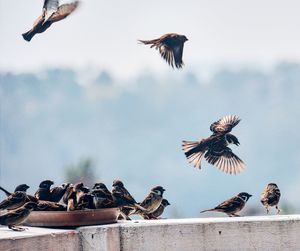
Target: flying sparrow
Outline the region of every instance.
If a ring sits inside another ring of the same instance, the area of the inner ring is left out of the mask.
[[[63,183],[62,185],[57,187],[53,187],[50,191],[50,201],[55,202],[59,202],[61,200],[69,186],[70,186],[70,183]]]
[[[143,207],[146,210],[140,210],[138,209],[134,212],[129,213],[131,214],[138,214],[142,216],[146,214],[150,214],[157,210],[161,203],[163,199],[163,197],[162,197],[165,190],[162,186],[154,186],[156,187],[152,188],[150,192],[141,203],[138,204]]]
[[[181,68],[184,64],[182,60],[183,51],[184,43],[188,40],[186,36],[177,34],[175,33],[169,33],[164,35],[157,39],[149,40],[137,40],[140,42],[147,45],[151,44],[150,48],[154,48],[158,50],[161,56],[172,68],[176,67],[177,68]]]
[[[13,210],[18,208],[24,205],[26,201],[27,197],[25,192],[18,191],[13,193],[1,202],[0,203],[0,210]]]
[[[38,189],[34,195],[38,200],[43,200],[50,201],[51,199],[50,187],[54,184],[54,182],[50,180],[45,180],[41,182]]]
[[[277,214],[281,213],[280,212],[280,208],[279,210],[278,205],[280,198],[281,194],[279,189],[277,185],[274,183],[269,183],[264,189],[261,195],[261,202],[266,209],[268,214],[269,212],[269,207],[271,207],[275,206],[275,207],[277,210]]]
[[[78,7],[79,1],[77,1],[70,3],[59,5],[59,0],[44,0],[44,3],[42,13],[37,19],[33,25],[33,28],[27,32],[22,34],[23,38],[27,41],[30,41],[34,35],[38,33],[42,33],[48,29],[53,23],[61,20],[67,17],[68,16]]]
[[[209,211],[215,211],[225,213],[230,217],[237,216],[240,216],[236,214],[236,213],[242,210],[248,200],[252,195],[249,194],[245,192],[243,192],[223,202],[214,208],[206,210],[199,212],[201,213]]]
[[[0,224],[8,226],[8,228],[13,230],[16,231],[23,231],[26,229],[16,226],[21,224],[24,222],[31,212],[33,210],[36,208],[37,204],[33,202],[27,202],[27,203],[23,205],[23,206],[11,211],[9,211],[6,213],[0,216]]]
[[[201,169],[201,162],[203,157],[211,164],[216,166],[217,168],[226,173],[232,174],[236,174],[242,171],[245,167],[244,162],[236,155],[232,151],[228,146],[230,144],[234,144],[238,146],[240,144],[238,140],[234,135],[229,133],[241,120],[236,116],[229,115],[224,117],[211,125],[210,129],[213,133],[209,138],[203,139],[199,141],[182,141],[182,148],[189,162],[193,164],[195,168]]]
[[[149,214],[144,214],[143,217],[145,219],[158,219],[163,213],[165,208],[169,205],[171,204],[167,201],[169,200],[163,199],[159,207],[153,212]]]

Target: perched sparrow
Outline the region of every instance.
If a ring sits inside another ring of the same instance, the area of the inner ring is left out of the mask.
[[[165,190],[162,186],[154,186],[156,187],[152,188],[150,192],[146,197],[140,204],[145,210],[141,210],[137,209],[136,212],[132,212],[129,214],[138,214],[142,215],[142,216],[146,214],[150,214],[157,210],[161,203],[163,199],[163,197],[162,197]]]
[[[68,200],[71,195],[74,191],[74,185],[72,184],[70,184],[68,188],[67,188],[65,193],[62,199],[62,200],[66,205],[68,204]]]
[[[163,213],[165,208],[169,205],[171,204],[167,201],[169,200],[163,199],[159,207],[153,212],[149,214],[144,214],[143,217],[145,219],[158,219]]]
[[[40,183],[39,188],[34,195],[38,200],[43,200],[50,201],[51,199],[50,187],[54,184],[54,182],[50,180],[45,180]]]
[[[124,207],[124,206],[132,208],[138,208],[142,210],[146,210],[144,208],[140,206],[128,191],[124,186],[123,182],[119,180],[114,180],[113,183],[112,196],[113,194],[114,200],[115,200],[118,207]]]
[[[277,210],[277,214],[281,213],[280,212],[280,208],[279,210],[278,205],[280,198],[281,194],[279,189],[277,185],[274,183],[269,183],[265,188],[261,195],[261,202],[266,209],[268,214],[269,212],[269,207],[271,207],[275,206],[275,207]]]
[[[16,225],[18,225],[24,222],[31,212],[33,210],[36,208],[37,204],[33,202],[28,202],[21,207],[14,210],[8,212],[0,216],[0,224],[8,226],[9,228],[15,231],[22,231],[26,229],[20,227],[16,227]]]
[[[55,202],[59,202],[61,200],[65,193],[67,189],[70,185],[70,183],[63,183],[62,185],[57,187],[53,187],[50,191],[50,201]]]
[[[66,206],[55,202],[49,201],[38,200],[37,206],[35,210],[36,211],[66,211],[67,207]]]
[[[174,64],[176,68],[181,68],[184,64],[182,60],[183,51],[184,43],[189,40],[184,35],[180,35],[175,33],[169,33],[164,35],[157,39],[151,40],[140,40],[138,41],[146,45],[151,44],[150,48],[156,47],[154,48],[160,51],[159,52],[164,60],[166,60],[167,63],[174,68]]]
[[[242,210],[248,200],[252,195],[249,194],[245,192],[241,192],[243,193],[240,193],[236,196],[229,199],[223,202],[214,208],[206,210],[199,212],[201,213],[209,211],[214,211],[226,213],[229,217],[238,216],[236,213]]]
[[[84,185],[81,181],[80,183],[75,184],[74,188],[73,189],[76,193],[76,203],[79,202],[81,196],[83,196],[85,194],[89,193],[90,189],[85,186]]]
[[[76,209],[77,203],[76,197],[76,193],[75,191],[71,191],[68,196],[67,201],[67,211],[74,211]]]
[[[27,189],[30,187],[26,184],[20,184],[22,185],[18,185],[15,189],[14,192],[20,191],[23,192],[27,192]],[[9,196],[13,193],[7,191],[7,190],[3,188],[0,186],[0,190],[1,190],[7,195],[5,196]]]
[[[93,199],[94,204],[95,208],[99,209],[100,208],[109,208],[116,207],[116,203],[112,195],[108,189],[107,191],[104,189],[96,189],[92,191]]]
[[[182,141],[182,148],[189,162],[193,163],[194,167],[201,169],[201,161],[203,157],[211,164],[216,166],[217,168],[226,173],[233,174],[238,173],[244,169],[245,165],[243,161],[236,155],[232,151],[228,146],[230,144],[234,144],[238,146],[240,144],[237,138],[233,135],[229,133],[241,120],[236,116],[229,115],[224,117],[211,125],[210,129],[213,133],[210,137],[206,138],[199,141]]]
[[[25,204],[27,197],[25,192],[18,191],[13,193],[1,202],[0,203],[0,210],[13,210],[17,208],[23,206],[21,205]]]
[[[44,0],[43,10],[42,11],[42,15],[38,17],[34,24],[32,29],[22,35],[23,37],[26,41],[30,41],[34,35],[38,33],[42,33],[48,29],[52,24],[53,23],[61,20],[65,18],[69,15],[78,7],[79,1],[76,1],[72,3],[70,3],[59,5],[59,0]]]
[[[86,193],[88,194],[82,194],[84,195],[80,196],[79,201],[78,201],[76,206],[76,210],[93,209],[95,209],[94,203],[93,198],[94,200],[94,195],[90,193]]]

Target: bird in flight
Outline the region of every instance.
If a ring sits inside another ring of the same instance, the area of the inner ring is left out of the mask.
[[[35,34],[39,33],[43,33],[45,31],[55,22],[57,22],[65,18],[71,14],[78,7],[79,1],[77,1],[70,3],[59,5],[59,0],[44,0],[44,3],[42,13],[36,20],[33,25],[33,28],[27,32],[22,34],[23,38],[27,41],[29,42]]]
[[[210,164],[214,165],[223,172],[231,174],[236,174],[242,171],[245,167],[244,162],[236,155],[232,151],[228,146],[230,144],[234,144],[238,146],[240,144],[236,136],[230,133],[233,128],[240,122],[240,118],[236,116],[228,115],[210,125],[210,129],[213,133],[209,138],[203,139],[199,141],[182,141],[182,148],[188,161],[193,164],[195,168],[201,169],[201,162],[204,157]]]
[[[186,36],[177,34],[175,33],[169,33],[164,35],[157,39],[149,40],[137,40],[140,42],[147,45],[151,45],[150,48],[154,48],[158,50],[161,56],[172,68],[176,67],[177,68],[181,68],[184,64],[182,60],[184,44],[188,40]]]

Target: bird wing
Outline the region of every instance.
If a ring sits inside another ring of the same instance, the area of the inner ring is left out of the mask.
[[[239,197],[236,196],[231,198],[230,199],[223,202],[216,207],[215,206],[215,210],[220,210],[224,212],[230,212],[234,211],[239,208],[241,209],[241,208],[244,203]]]
[[[57,11],[50,16],[48,20],[51,22],[56,22],[61,20],[65,18],[73,12],[78,6],[79,2],[77,1],[75,1],[75,2],[67,4],[64,4],[58,7]]]
[[[173,53],[175,62],[175,67],[178,68],[182,68],[182,67],[184,64],[182,60],[183,50],[183,45],[184,47],[183,43],[179,45],[174,47]]]
[[[161,56],[170,66],[174,68],[174,53],[172,49],[172,48],[160,43],[157,47]]]
[[[222,150],[221,147],[217,153],[217,151],[213,149],[208,151],[205,155],[206,160],[211,164],[216,166],[217,168],[226,173],[232,174],[236,174],[240,172],[245,168],[245,164],[244,163],[238,156],[234,154],[230,148],[226,147],[225,146]]]
[[[155,201],[155,197],[154,194],[150,193],[151,194],[148,194],[140,204],[141,206],[147,209],[147,205],[148,207],[153,201],[154,199]]]
[[[44,0],[43,11],[44,9],[46,13],[45,14],[45,21],[49,19],[52,15],[54,13],[58,10],[59,6],[59,0]]]
[[[227,133],[231,131],[233,127],[234,127],[240,122],[240,118],[238,116],[232,115],[228,115],[217,121],[212,124],[211,123],[210,129],[212,132],[217,133]]]

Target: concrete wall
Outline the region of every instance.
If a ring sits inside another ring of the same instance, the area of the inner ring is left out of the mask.
[[[143,250],[170,250],[174,251],[203,250],[278,250],[300,251],[300,215],[286,215],[281,216],[240,217],[236,218],[205,218],[189,219],[146,221],[134,221],[102,226],[80,227],[76,231],[62,230],[58,232],[40,235],[36,234],[32,236],[22,236],[13,241],[2,236],[3,228],[0,228],[0,250],[69,250],[76,251],[107,250],[111,251],[118,250],[126,251]],[[45,229],[42,231],[59,231],[53,230]],[[30,232],[38,228],[30,228]],[[25,232],[16,234],[25,235]],[[24,248],[26,244],[30,249]]]

